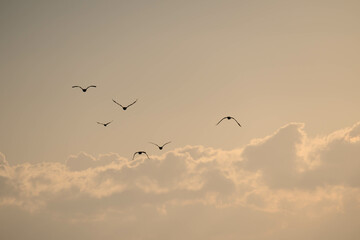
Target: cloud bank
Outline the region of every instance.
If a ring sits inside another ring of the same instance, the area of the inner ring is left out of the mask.
[[[167,152],[160,156],[153,155],[150,159],[139,159],[132,161],[115,153],[106,154],[95,157],[83,152],[72,156],[62,163],[49,163],[10,165],[3,154],[0,154],[0,235],[1,239],[142,239],[276,239],[358,239],[360,235],[360,185],[360,123],[321,137],[309,138],[304,131],[304,124],[290,123],[269,136],[254,140],[244,147],[228,151],[200,146],[187,146]]]

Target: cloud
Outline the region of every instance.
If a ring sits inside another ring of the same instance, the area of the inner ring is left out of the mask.
[[[86,153],[82,152],[77,155],[72,155],[66,160],[65,164],[70,171],[82,171],[90,168],[94,168],[111,164],[111,163],[122,162],[126,161],[125,159],[121,158],[118,154],[114,153],[106,154],[102,155],[97,159]]]
[[[360,123],[321,137],[309,138],[304,131],[304,125],[299,123],[290,123],[264,138],[254,140],[242,148],[228,151],[200,146],[185,146],[148,159],[140,157],[134,161],[122,157],[115,153],[106,154],[95,157],[85,153],[70,156],[64,163],[47,162],[34,164],[9,165],[4,155],[0,154],[0,215],[0,221],[5,224],[0,228],[0,236],[5,239],[29,239],[29,235],[36,239],[64,239],[64,237],[75,236],[80,239],[96,239],[103,237],[110,239],[118,239],[118,233],[128,239],[255,239],[303,239],[303,236],[314,240],[326,235],[329,240],[344,233],[348,239],[357,239],[346,233],[359,234],[359,224],[346,225],[345,221],[355,221],[360,215],[360,178],[358,173],[360,169]],[[314,228],[315,224],[324,227],[338,225],[344,227],[330,235],[321,229]],[[14,233],[8,230],[18,221],[18,227],[28,229],[30,235],[25,232]],[[31,226],[43,223],[49,229],[26,228],[27,223]],[[58,233],[57,238],[52,238],[50,231]]]
[[[264,182],[271,187],[293,187],[299,176],[297,166],[297,148],[299,144],[301,144],[305,136],[306,135],[302,132],[303,124],[292,123],[285,126],[269,137],[253,144],[248,145],[244,150],[242,156],[244,160],[243,167],[250,171],[260,171]]]

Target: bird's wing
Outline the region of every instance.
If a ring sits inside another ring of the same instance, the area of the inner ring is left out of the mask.
[[[148,157],[146,158],[150,159],[147,153],[146,152],[142,152]]]
[[[236,121],[236,122],[241,128],[241,125],[235,118],[231,117],[232,119]]]
[[[117,102],[113,99],[112,99],[114,103],[115,103],[120,106],[123,107],[122,105]]]
[[[72,86],[72,88],[81,88],[82,90],[82,87],[78,86]]]
[[[139,152],[135,152],[133,155],[132,161],[133,160],[134,160],[135,155]]]
[[[151,142],[148,143],[150,143],[159,147],[161,147],[155,143]]]
[[[225,117],[221,119],[216,125],[217,125],[222,121],[227,118]]]
[[[107,123],[105,124],[107,125],[113,122],[114,121],[111,121]]]
[[[104,124],[100,122],[96,122],[99,124],[104,125]]]
[[[137,99],[132,103],[127,106],[128,107],[129,107],[137,102],[138,99]]]
[[[97,88],[96,87],[95,85],[91,85],[86,88],[87,89],[93,87]]]
[[[172,142],[170,141],[164,144],[163,144],[162,148],[163,147],[168,144]]]

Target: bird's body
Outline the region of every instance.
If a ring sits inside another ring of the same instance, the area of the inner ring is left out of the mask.
[[[119,103],[113,99],[113,102],[120,106],[120,108],[121,106],[123,110],[128,110],[126,109],[136,103],[138,99],[137,99],[132,103],[126,106],[124,106]]]
[[[228,116],[223,118],[215,125],[217,125],[225,119],[229,120],[233,119],[241,128],[241,124],[234,118],[230,116]]]
[[[170,143],[172,142],[168,142],[164,144],[161,146],[159,146],[159,145],[155,143],[149,142],[150,143],[157,146],[159,149],[160,150],[162,150],[164,146]]]
[[[137,151],[139,152],[135,152],[132,159],[134,160],[136,154],[143,155],[141,154],[145,154],[146,155],[148,159],[150,159],[146,152],[144,151]]]
[[[99,124],[104,126],[105,127],[114,121],[111,121],[106,123],[96,122]]]
[[[84,92],[85,92],[90,88],[92,87],[96,88],[96,86],[95,85],[91,85],[85,88],[80,87],[82,86],[72,86],[72,88],[79,88]]]

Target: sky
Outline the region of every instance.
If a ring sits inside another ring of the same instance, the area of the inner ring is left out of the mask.
[[[295,1],[215,1],[211,0],[175,1],[38,1],[2,1],[0,8],[0,239],[128,239],[132,240],[171,239],[238,239],[263,240],[299,239],[354,240],[360,238],[360,177],[360,116],[359,107],[360,21],[360,2],[335,0]],[[241,128],[229,120],[215,126],[221,118],[230,114],[242,124]],[[161,151],[148,142],[161,143],[172,141]],[[139,100],[124,112],[112,99],[126,105]],[[135,151],[146,151],[151,159],[138,156],[132,160]],[[97,85],[85,93],[73,86]],[[96,123],[113,121],[107,128]]]

